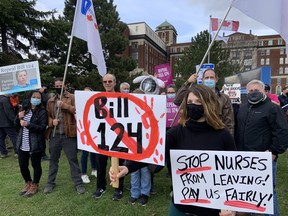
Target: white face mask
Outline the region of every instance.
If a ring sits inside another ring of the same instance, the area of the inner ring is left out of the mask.
[[[167,98],[175,98],[176,94],[177,93],[168,93],[167,96]]]
[[[131,91],[128,89],[124,89],[123,91],[122,89],[122,93],[129,93]]]

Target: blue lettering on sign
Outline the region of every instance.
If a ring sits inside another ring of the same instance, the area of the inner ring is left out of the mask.
[[[82,0],[81,11],[82,14],[85,15],[86,15],[87,12],[91,6],[92,5],[91,0]]]

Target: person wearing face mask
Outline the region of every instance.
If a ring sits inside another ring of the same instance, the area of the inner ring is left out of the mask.
[[[234,116],[232,104],[230,99],[228,95],[225,94],[220,92],[216,85],[218,81],[218,77],[214,70],[210,68],[205,71],[204,71],[202,79],[203,81],[203,85],[207,86],[214,91],[220,104],[220,111],[221,111],[220,115],[222,120],[226,127],[233,136],[234,134]],[[189,78],[182,86],[177,92],[174,102],[176,105],[180,106],[182,102],[185,95],[189,88],[193,88],[193,86],[197,81],[197,77],[199,76],[195,73],[196,74],[192,74]]]
[[[130,87],[129,83],[125,82],[124,82],[120,84],[120,92],[123,93],[129,93],[130,91]]]
[[[279,212],[277,199],[277,195],[275,191],[276,181],[276,163],[278,155],[286,151],[288,144],[288,126],[283,112],[279,106],[274,103],[266,96],[264,88],[264,83],[258,80],[252,80],[246,86],[248,103],[240,107],[237,116],[237,121],[235,141],[236,141],[237,150],[242,151],[270,151],[272,156],[273,179],[274,195],[273,193],[274,205],[274,215],[279,216]]]
[[[37,91],[33,91],[30,98],[28,103],[24,106],[22,111],[17,114],[15,121],[15,125],[20,127],[20,129],[16,144],[18,151],[18,157],[19,165],[22,176],[25,181],[25,185],[19,194],[25,197],[30,197],[37,193],[39,188],[39,184],[42,173],[41,161],[42,153],[45,148],[45,133],[48,122],[47,112],[41,100],[41,92]],[[34,173],[32,181],[29,169],[29,162],[30,158]]]
[[[167,88],[167,93],[166,91],[167,98],[175,98],[177,90],[176,86],[174,84],[170,84]]]
[[[236,147],[233,138],[221,120],[220,116],[218,99],[214,92],[206,86],[202,85],[194,85],[194,87],[188,90],[188,91],[184,97],[183,108],[180,119],[179,124],[168,130],[166,134],[166,151],[165,156],[168,161],[170,158],[170,149],[193,150],[200,150],[231,151],[236,150]],[[172,200],[170,203],[168,215],[171,216],[179,215],[224,216],[230,216],[235,215],[235,212],[229,211],[221,211],[218,209],[207,208],[189,205],[174,204],[172,196]],[[123,176],[138,169],[140,167],[146,165],[137,162],[127,161],[125,166],[120,166],[117,177]],[[110,181],[115,181],[113,170],[110,168]],[[171,174],[171,167],[168,166],[169,170]],[[176,191],[178,188],[174,188]]]
[[[61,154],[62,148],[64,152],[69,163],[70,168],[71,178],[75,186],[76,190],[78,194],[84,194],[86,191],[81,178],[81,172],[79,164],[77,155],[78,151],[77,146],[77,132],[75,116],[76,111],[75,104],[75,96],[66,90],[66,87],[63,82],[63,78],[59,77],[54,80],[54,87],[56,91],[56,95],[50,98],[47,103],[48,121],[49,121],[47,130],[46,137],[49,141],[49,149],[50,155],[49,166],[48,181],[44,189],[45,194],[51,193],[54,189],[56,184],[56,178],[58,171],[59,165],[59,161]],[[62,97],[60,96],[62,87],[63,87]]]

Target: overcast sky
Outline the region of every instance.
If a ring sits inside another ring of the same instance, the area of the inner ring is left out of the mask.
[[[190,42],[192,37],[194,37],[198,33],[209,28],[209,17],[211,14],[213,18],[223,18],[232,0],[177,0],[179,1],[171,0],[114,0],[114,4],[119,14],[121,20],[126,23],[145,22],[155,31],[156,27],[166,20],[174,26],[177,31],[178,36],[177,38],[177,42]],[[238,32],[247,33],[247,35],[251,29],[253,35],[262,35],[277,34],[277,32],[254,20],[248,17],[237,9],[232,8],[228,15],[227,20],[233,20],[241,22]],[[62,13],[64,6],[64,0],[37,0],[37,4],[36,6],[38,10],[48,10],[55,9],[60,13]],[[97,18],[97,10],[95,12]]]

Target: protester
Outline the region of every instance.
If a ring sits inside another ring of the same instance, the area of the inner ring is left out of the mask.
[[[181,114],[179,125],[173,127],[166,133],[166,159],[169,160],[170,153],[170,149],[196,150],[224,150],[231,151],[236,149],[233,138],[221,120],[220,115],[218,98],[212,90],[206,86],[194,85],[193,88],[189,89],[184,98],[185,104],[183,101],[183,111]],[[220,213],[220,210],[189,205],[174,204],[172,199],[169,209],[169,216],[182,215],[199,215],[204,216],[235,215],[235,212],[228,211]],[[117,177],[121,177],[128,173],[132,172],[145,165],[140,163],[127,161],[125,166],[120,166]],[[112,167],[109,172],[111,181],[114,182],[115,178]],[[179,188],[173,188],[173,190],[177,190]],[[168,168],[171,173],[171,167]]]
[[[129,83],[125,82],[124,82],[120,84],[120,92],[123,93],[129,93],[130,91],[130,87]]]
[[[39,184],[42,173],[41,161],[42,153],[45,148],[45,133],[48,122],[47,112],[41,100],[42,100],[41,93],[38,91],[33,91],[29,101],[22,111],[18,113],[18,114],[15,120],[15,125],[20,127],[20,129],[17,141],[18,158],[20,170],[23,178],[25,181],[25,185],[19,194],[26,197],[30,197],[37,193],[39,188]],[[31,159],[31,163],[34,171],[33,178],[33,182],[30,174],[29,165],[29,159]]]
[[[276,163],[278,155],[286,151],[288,144],[288,126],[283,113],[280,107],[267,98],[264,88],[264,83],[258,80],[252,80],[246,85],[247,92],[248,104],[241,106],[237,116],[237,128],[235,140],[236,140],[237,149],[241,151],[266,151],[271,152],[273,162],[272,166],[273,170],[273,186],[274,192],[273,196],[274,200],[274,214],[271,215],[279,216],[277,196],[275,188],[276,186],[276,173],[277,165]]]
[[[81,176],[83,183],[90,183],[90,179],[88,175],[87,174],[87,165],[88,157],[90,154],[90,161],[92,169],[91,174],[93,176],[97,177],[96,159],[96,153],[89,152],[84,150],[82,150],[81,161],[81,170],[82,174]],[[89,87],[85,87],[84,90],[85,91],[93,91],[93,89]]]
[[[280,102],[280,106],[285,114],[287,120],[288,122],[288,86],[285,86],[282,91],[282,92],[278,97],[278,98]]]
[[[167,88],[166,94],[167,98],[175,98],[177,90],[177,89],[176,85],[172,84],[170,84]]]
[[[61,154],[62,148],[66,156],[70,166],[71,176],[75,186],[78,194],[85,194],[85,189],[81,177],[81,169],[80,171],[77,155],[76,125],[75,116],[74,118],[75,110],[75,100],[74,95],[68,92],[63,84],[63,78],[56,78],[54,82],[54,86],[56,91],[56,95],[49,99],[47,106],[49,120],[47,136],[50,140],[49,145],[50,154],[49,169],[48,182],[44,190],[44,193],[50,193],[54,189],[56,182],[56,178],[58,171],[59,161]],[[63,86],[63,91],[63,96],[60,95],[62,86]],[[56,134],[51,133],[54,129]],[[59,110],[59,115],[57,115],[57,110]]]
[[[106,178],[106,172],[108,156],[104,155],[98,154],[96,158],[97,173],[96,190],[93,195],[93,198],[97,199],[101,197],[106,191],[106,187],[107,183]],[[108,73],[107,74],[103,76],[102,81],[103,79],[103,86],[106,92],[115,92],[116,80],[116,79],[115,75]],[[117,201],[118,201],[123,197],[124,179],[125,178],[120,178],[119,183],[119,188],[115,188],[115,191],[112,200]],[[124,161],[125,160],[119,160],[119,164],[122,165]]]
[[[148,168],[149,167],[144,167],[131,173],[131,177],[130,184],[131,186],[130,191],[131,197],[130,197],[128,202],[132,204],[132,205],[136,203],[137,199],[141,205],[144,206],[147,204],[149,196],[150,196],[151,184],[151,174]],[[139,92],[139,88],[132,92],[135,93],[141,93],[141,89]],[[144,94],[143,90],[142,93],[143,94]]]
[[[225,126],[230,132],[233,136],[234,134],[234,117],[233,110],[230,98],[225,94],[220,92],[216,86],[216,84],[218,81],[218,77],[216,73],[213,69],[210,68],[205,71],[204,70],[202,81],[203,79],[203,84],[207,86],[213,90],[217,96],[218,100],[220,104],[220,109],[221,111],[220,116]],[[193,89],[193,86],[197,81],[198,74],[192,74],[188,79],[177,92],[174,102],[176,105],[180,106],[187,91],[191,84]]]
[[[14,109],[10,101],[10,99],[8,95],[0,95],[0,154],[0,158],[3,159],[7,157],[8,157],[8,151],[5,142],[5,140],[7,136],[8,135],[13,145],[14,151],[14,157],[16,158],[18,157],[17,152],[16,146],[17,134],[16,129],[14,125],[14,120],[16,116],[15,110]]]
[[[280,102],[277,95],[275,94],[271,94],[270,91],[270,86],[267,84],[265,84],[265,90],[264,88],[266,96],[269,98],[270,98],[271,102],[275,103],[276,105],[280,105]]]

